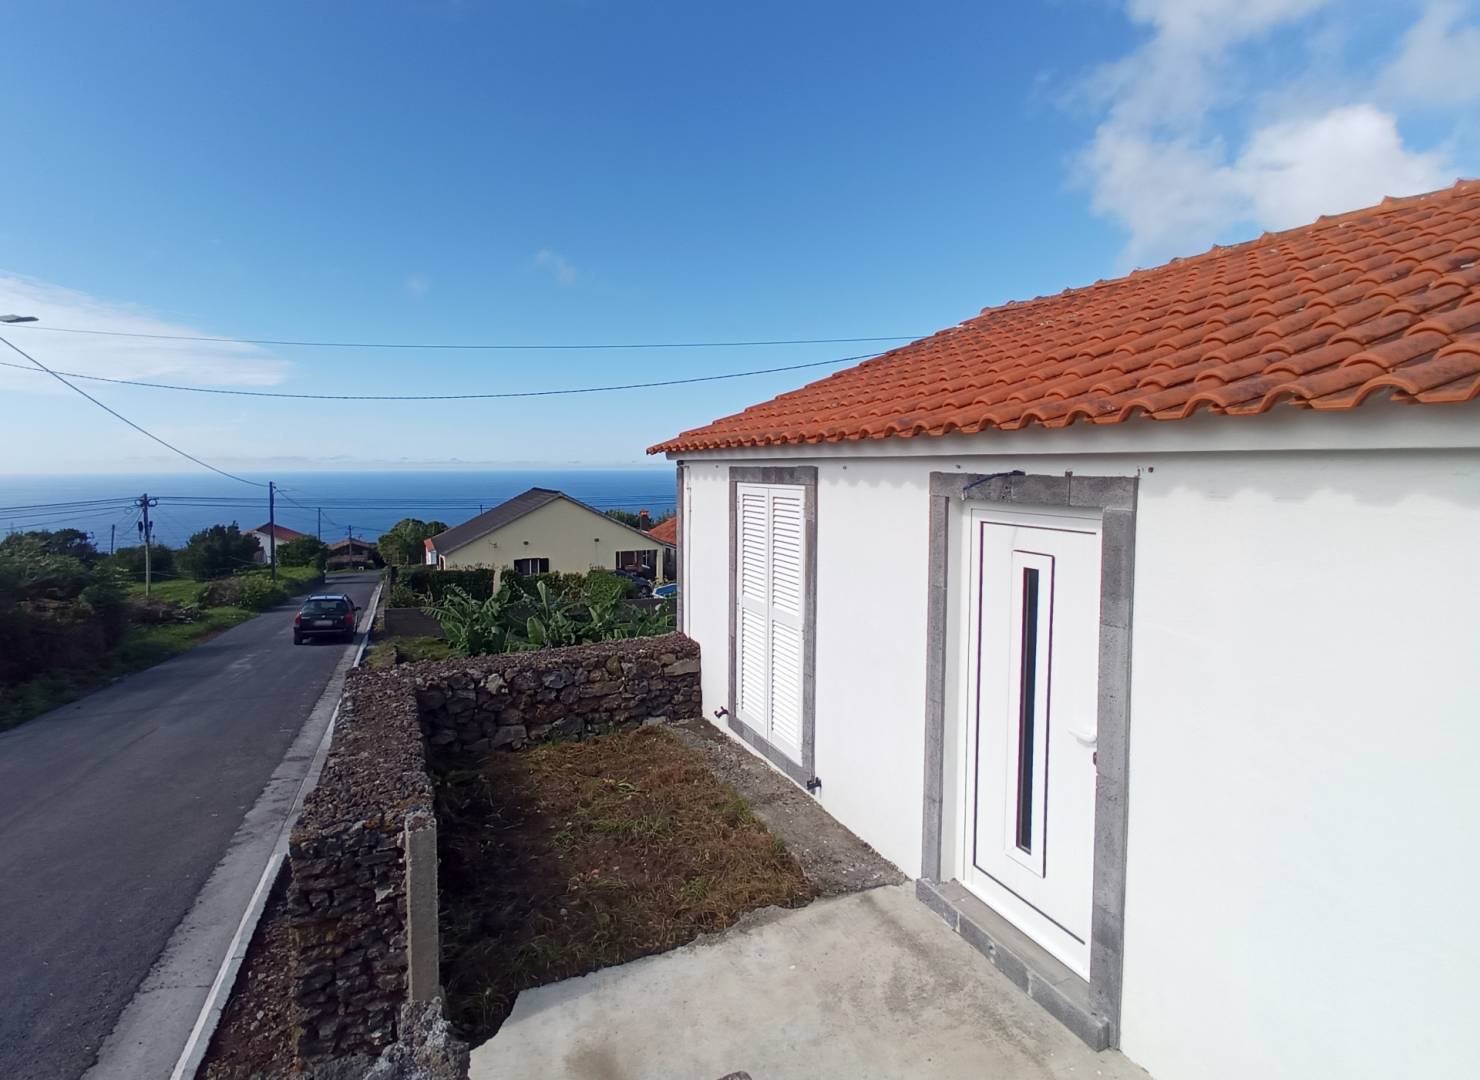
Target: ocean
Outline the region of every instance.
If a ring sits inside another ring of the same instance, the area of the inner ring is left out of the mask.
[[[675,508],[675,477],[671,466],[640,469],[536,469],[349,472],[333,471],[241,475],[250,480],[278,485],[276,521],[288,527],[332,541],[351,535],[372,540],[402,518],[413,517],[455,525],[533,486],[554,488],[601,509],[648,510],[655,518]],[[139,543],[140,510],[135,501],[145,494],[158,503],[150,508],[156,542],[179,548],[193,533],[214,524],[235,522],[245,531],[268,521],[268,491],[209,474],[175,474],[42,476],[0,475],[0,531],[76,528],[90,533],[101,550]]]

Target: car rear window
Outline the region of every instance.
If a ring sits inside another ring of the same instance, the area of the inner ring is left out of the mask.
[[[337,614],[342,614],[348,611],[348,607],[343,601],[331,600],[313,600],[306,602],[302,610],[306,614],[314,615]]]

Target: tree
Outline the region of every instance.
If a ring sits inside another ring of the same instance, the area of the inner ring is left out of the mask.
[[[674,516],[674,512],[670,511],[653,519],[646,511],[640,512],[617,509],[608,509],[606,515],[619,522],[630,527],[645,531],[649,531],[658,524]]]
[[[144,574],[144,547],[140,545],[118,548],[112,559],[112,565],[128,573],[132,579],[142,581]],[[153,574],[161,576],[171,575],[174,571],[175,553],[173,549],[160,544],[151,544],[150,549],[150,557]]]
[[[10,534],[0,541],[0,550],[13,551],[21,549],[29,549],[45,555],[63,556],[76,559],[89,566],[98,560],[100,554],[86,533],[77,529],[67,528],[59,530],[37,530]]]
[[[396,523],[378,539],[378,547],[381,558],[389,565],[407,565],[424,563],[425,558],[425,540],[447,530],[450,526],[439,521],[428,522],[413,518],[406,518]]]
[[[328,546],[313,536],[302,536],[277,544],[277,559],[282,566],[314,566],[322,571],[327,559]]]
[[[227,525],[215,525],[193,534],[179,554],[178,561],[186,573],[197,580],[206,580],[222,577],[255,564],[255,557],[261,550],[256,538],[241,534],[237,523]]]

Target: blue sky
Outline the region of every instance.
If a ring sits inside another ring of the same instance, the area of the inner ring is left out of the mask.
[[[1314,0],[1063,0],[1049,4],[469,2],[207,4],[12,3],[0,76],[0,307],[41,315],[48,325],[293,339],[546,343],[833,337],[928,333],[1008,299],[1031,297],[1334,212],[1480,174],[1480,14],[1475,3]],[[642,462],[645,445],[807,381],[808,372],[582,397],[452,404],[299,403],[82,384],[116,409],[205,459],[235,469]],[[206,386],[320,393],[515,391],[714,374],[850,355],[869,346],[600,352],[374,352],[153,342],[16,329],[7,336],[47,363],[70,371]],[[7,439],[0,472],[192,469],[43,376],[0,368]]]

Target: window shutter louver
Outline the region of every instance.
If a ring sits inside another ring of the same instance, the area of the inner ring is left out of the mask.
[[[742,721],[780,751],[799,763],[802,759],[805,577],[805,542],[803,490],[797,488],[739,484],[737,494],[737,579],[736,706]]]

